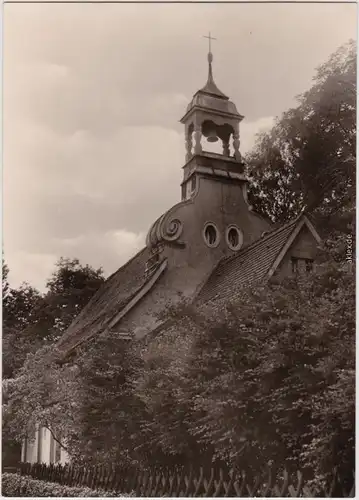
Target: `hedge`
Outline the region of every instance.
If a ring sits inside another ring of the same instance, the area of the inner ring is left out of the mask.
[[[123,494],[113,491],[111,492],[100,489],[94,490],[88,487],[72,487],[51,482],[33,479],[27,476],[23,476],[13,473],[2,473],[2,496],[9,497],[120,497],[130,497],[136,495]]]

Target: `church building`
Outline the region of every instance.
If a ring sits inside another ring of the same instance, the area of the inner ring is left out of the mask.
[[[248,180],[244,172],[244,165],[240,151],[240,124],[244,118],[238,111],[236,106],[215,84],[212,66],[213,58],[211,50],[208,54],[208,76],[206,84],[194,94],[181,119],[185,133],[185,153],[180,201],[154,221],[148,232],[145,247],[113,274],[106,281],[60,339],[57,348],[65,354],[74,353],[81,344],[104,331],[115,332],[120,340],[140,339],[160,325],[159,314],[184,298],[192,302],[226,301],[233,297],[245,286],[268,279],[275,274],[283,275],[312,269],[321,239],[305,213],[279,228],[273,228],[270,223],[252,209],[247,198]],[[64,462],[67,456],[56,448],[50,433],[39,428],[34,442],[23,447],[23,461]],[[206,144],[220,142],[223,147],[221,153],[206,152]]]

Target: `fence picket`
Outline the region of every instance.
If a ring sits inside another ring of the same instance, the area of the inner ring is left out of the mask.
[[[184,497],[188,497],[190,493],[191,489],[192,482],[193,478],[193,469],[194,468],[190,467],[189,476],[187,477],[186,473],[184,476],[184,483],[186,487],[185,490]]]
[[[199,480],[194,479],[195,490],[193,496],[195,497],[199,496],[199,492],[203,484],[203,467],[200,467],[200,475],[198,479]]]
[[[228,497],[230,496],[230,492],[233,487],[234,476],[233,471],[234,470],[230,470],[228,475],[229,477],[229,482],[225,481],[223,482],[224,492],[225,492],[224,497]]]
[[[207,497],[210,497],[214,479],[214,470],[215,469],[211,468],[211,473],[210,478],[208,482],[204,479],[205,495],[203,496]]]
[[[219,474],[220,477],[219,481],[214,480],[214,486],[215,490],[213,494],[213,497],[223,496],[222,495],[220,495],[220,493],[222,489],[223,483],[223,471],[220,467]]]
[[[235,480],[233,484],[234,487],[237,495],[238,497],[242,497],[243,496],[242,493],[246,484],[246,478],[245,474],[243,474],[240,476],[241,482],[241,484],[239,484],[239,481]]]
[[[113,488],[114,491],[118,492],[122,491],[120,492],[126,493],[126,492],[123,487],[123,476],[121,473],[121,471],[117,470],[115,476]]]
[[[171,475],[170,473],[169,475],[169,487],[170,485],[168,492],[168,497],[172,497],[173,491],[174,491],[175,481],[175,474]]]
[[[261,481],[261,478],[259,474],[255,480],[255,481],[252,488],[248,483],[246,486],[247,490],[249,494],[249,497],[254,497],[259,495],[256,495],[256,494]]]
[[[160,496],[162,497],[167,496],[167,490],[169,483],[169,473],[167,469],[165,469],[162,473],[162,487],[160,491]]]
[[[155,483],[153,491],[151,492],[151,496],[152,496],[156,497],[159,488],[159,484],[161,479],[161,472],[160,470],[158,474],[155,473]]]
[[[181,486],[183,478],[184,472],[184,468],[182,468],[180,474],[176,471],[175,476],[177,480],[177,485],[176,487],[174,496],[177,497],[181,496]]]

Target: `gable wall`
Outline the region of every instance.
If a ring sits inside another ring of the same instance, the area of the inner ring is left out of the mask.
[[[292,271],[291,258],[293,257],[301,259],[312,259],[315,261],[318,249],[317,250],[318,245],[317,241],[307,227],[308,226],[304,226],[296,238],[281,262],[275,273],[275,276],[283,277],[286,276],[291,275]]]

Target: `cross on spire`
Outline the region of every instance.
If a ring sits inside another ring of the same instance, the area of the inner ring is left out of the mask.
[[[217,40],[216,38],[212,37],[211,38],[211,34],[210,31],[208,36],[203,36],[203,37],[208,39],[209,41],[209,53],[211,53],[211,40]]]

